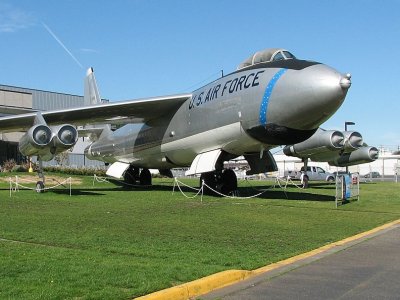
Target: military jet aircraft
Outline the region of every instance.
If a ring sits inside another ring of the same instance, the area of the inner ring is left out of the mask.
[[[39,161],[52,159],[56,154],[74,146],[79,135],[91,136],[93,143],[84,151],[88,158],[102,161],[110,165],[107,175],[124,178],[128,182],[139,182],[144,185],[152,183],[149,168],[159,169],[162,174],[171,175],[170,169],[176,167],[189,167],[188,175],[199,174],[207,185],[223,193],[229,193],[237,188],[236,174],[231,170],[223,168],[223,162],[242,155],[249,163],[248,175],[276,170],[277,166],[270,150],[280,145],[293,145],[307,140],[316,133],[320,125],[336,112],[343,102],[351,83],[351,74],[343,74],[328,66],[314,61],[300,60],[287,50],[276,48],[256,52],[238,66],[237,70],[198,89],[191,93],[101,104],[92,68],[88,70],[85,87],[85,101],[88,106],[54,111],[38,112],[0,118],[0,131],[27,131],[18,144],[21,153],[26,156],[38,155]],[[113,132],[110,125],[118,122],[119,128]],[[38,181],[38,192],[43,189],[44,181]],[[85,129],[77,130],[78,125],[84,125]]]

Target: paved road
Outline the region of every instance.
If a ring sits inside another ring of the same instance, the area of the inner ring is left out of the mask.
[[[215,291],[207,295],[199,297],[199,299],[222,299],[226,300],[247,299],[380,299],[400,299],[400,225],[396,225],[360,242],[352,243],[333,253],[328,252],[313,258],[299,262],[291,266],[273,271],[220,290]]]

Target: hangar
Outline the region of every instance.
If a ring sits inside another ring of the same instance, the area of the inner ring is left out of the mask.
[[[40,90],[27,88],[4,85],[0,85],[0,116],[19,114],[40,111],[54,110],[81,106],[85,103],[83,96],[74,95]],[[0,165],[6,161],[13,159],[18,163],[26,159],[18,152],[18,142],[23,133],[0,133]],[[83,149],[86,142],[81,139],[69,155],[68,160],[68,165],[97,167],[105,165],[95,161],[91,161],[83,157]],[[102,100],[106,102],[107,100]]]

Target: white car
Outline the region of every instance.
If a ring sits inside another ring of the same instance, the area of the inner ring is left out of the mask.
[[[326,181],[331,182],[335,181],[335,176],[333,173],[327,172],[323,169],[321,167],[313,166],[307,166],[307,171],[305,175],[308,177],[308,180],[317,181]],[[297,177],[299,180],[301,175],[304,171],[304,167],[302,167],[300,173],[299,171],[296,177]]]

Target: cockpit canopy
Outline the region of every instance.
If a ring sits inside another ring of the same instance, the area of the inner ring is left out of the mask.
[[[288,51],[284,49],[276,48],[271,48],[269,49],[264,49],[266,50],[259,51],[254,54],[241,63],[237,68],[237,70],[245,68],[256,64],[275,61],[291,59],[295,59],[296,57]]]

